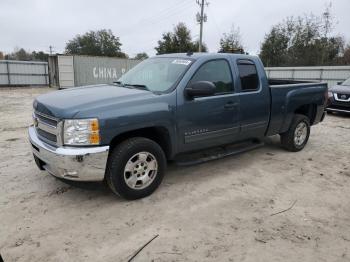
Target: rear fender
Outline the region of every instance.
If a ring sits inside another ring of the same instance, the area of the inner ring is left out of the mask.
[[[323,87],[314,87],[310,88],[306,88],[296,89],[289,92],[286,97],[285,110],[285,117],[281,127],[280,133],[286,132],[289,128],[291,124],[293,118],[295,114],[304,114],[310,119],[310,123],[314,124],[315,117],[318,110],[323,107],[325,102],[324,89]]]

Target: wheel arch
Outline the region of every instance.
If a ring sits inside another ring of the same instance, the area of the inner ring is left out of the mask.
[[[314,122],[316,117],[317,109],[317,105],[315,104],[306,104],[301,106],[300,106],[294,110],[294,114],[299,114],[304,115],[309,118],[310,124],[311,125],[313,125]]]
[[[110,151],[112,151],[115,146],[119,144],[123,141],[129,138],[136,137],[142,137],[150,139],[158,143],[164,152],[167,158],[167,159],[171,159],[173,155],[174,147],[172,144],[172,142],[169,130],[165,127],[161,126],[153,126],[151,127],[146,127],[133,130],[131,130],[121,133],[117,135],[111,140],[110,145]]]
[[[279,134],[286,132],[287,132],[290,127],[292,123],[292,121],[295,115],[299,114],[308,117],[309,121],[310,121],[310,125],[314,125],[317,113],[317,105],[312,103],[307,103],[309,104],[302,104],[290,109],[283,122],[282,127],[280,130]]]

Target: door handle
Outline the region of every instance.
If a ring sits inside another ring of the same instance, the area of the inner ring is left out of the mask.
[[[225,109],[231,109],[237,106],[239,104],[236,102],[229,101],[231,102],[227,102],[224,106]]]

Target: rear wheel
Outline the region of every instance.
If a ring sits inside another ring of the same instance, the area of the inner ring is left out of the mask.
[[[282,134],[281,135],[281,143],[283,147],[289,151],[296,152],[302,150],[305,146],[308,141],[310,133],[310,122],[308,118],[304,115],[296,114],[293,119],[290,127],[288,131]]]
[[[127,199],[136,199],[148,196],[154,192],[160,184],[163,178],[166,165],[166,159],[163,151],[157,143],[149,139],[138,137],[126,140],[114,148],[109,157],[105,179],[110,189],[115,193]]]

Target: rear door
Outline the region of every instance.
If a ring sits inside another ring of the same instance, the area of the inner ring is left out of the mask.
[[[235,64],[239,77],[240,117],[239,115],[241,129],[240,134],[240,139],[253,138],[264,136],[266,130],[269,122],[270,106],[270,95],[266,80],[265,73],[261,70],[257,70],[263,66],[259,64],[258,67],[254,61],[250,59],[237,59]]]

